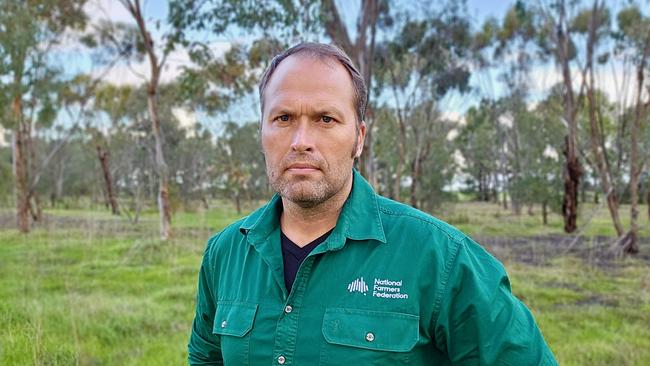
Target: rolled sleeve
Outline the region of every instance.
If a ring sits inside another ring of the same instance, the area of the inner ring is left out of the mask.
[[[546,343],[531,313],[524,304],[512,294],[509,280],[502,264],[476,243],[467,238],[458,243],[459,247],[450,264],[445,289],[441,294],[440,307],[434,331],[437,347],[447,353],[453,365],[558,365]]]

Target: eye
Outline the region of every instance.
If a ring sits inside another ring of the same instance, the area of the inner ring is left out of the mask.
[[[325,115],[321,117],[321,120],[325,123],[329,123],[333,121],[333,118],[329,116],[328,116]]]
[[[281,115],[274,118],[274,120],[276,120],[284,122],[288,122],[290,119],[289,115],[285,114],[283,115]]]

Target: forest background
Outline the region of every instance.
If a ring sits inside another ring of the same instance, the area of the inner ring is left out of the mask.
[[[650,1],[529,0],[492,2],[469,1],[303,0],[276,1],[208,0],[52,0],[0,0],[0,365],[183,364],[193,311],[197,271],[206,239],[232,221],[247,214],[271,196],[258,137],[259,105],[256,83],[273,55],[300,41],[335,42],[351,56],[369,86],[365,151],[357,167],[379,193],[431,213],[467,232],[506,264],[514,291],[533,311],[547,340],[562,365],[650,365]]]

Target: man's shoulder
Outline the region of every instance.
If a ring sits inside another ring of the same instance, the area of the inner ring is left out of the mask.
[[[227,242],[232,242],[236,237],[241,235],[240,228],[242,224],[249,216],[245,216],[231,223],[218,232],[214,234],[208,239],[207,244],[206,251],[214,251],[220,245]]]
[[[405,230],[418,230],[430,233],[434,235],[443,235],[455,242],[461,242],[467,239],[468,236],[455,227],[436,217],[413,207],[393,200],[383,196],[377,195],[378,208],[381,214],[384,224],[393,224],[400,225]]]
[[[229,224],[221,230],[213,235],[209,238],[206,250],[210,250],[214,251],[218,246],[222,246],[228,243],[239,242],[244,235],[242,231],[247,224],[251,222],[255,222],[264,211],[268,204],[265,204],[255,210],[249,214]]]

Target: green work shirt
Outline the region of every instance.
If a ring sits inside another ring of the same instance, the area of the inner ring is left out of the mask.
[[[544,365],[556,365],[553,355],[546,344],[529,310],[511,292],[509,281],[503,266],[480,246],[455,228],[418,210],[377,195],[355,169],[352,190],[342,209],[335,228],[326,240],[313,250],[300,267],[290,293],[285,287],[280,239],[281,198],[276,194],[266,205],[217,234],[208,241],[199,275],[196,313],[189,343],[189,364],[194,365]]]

